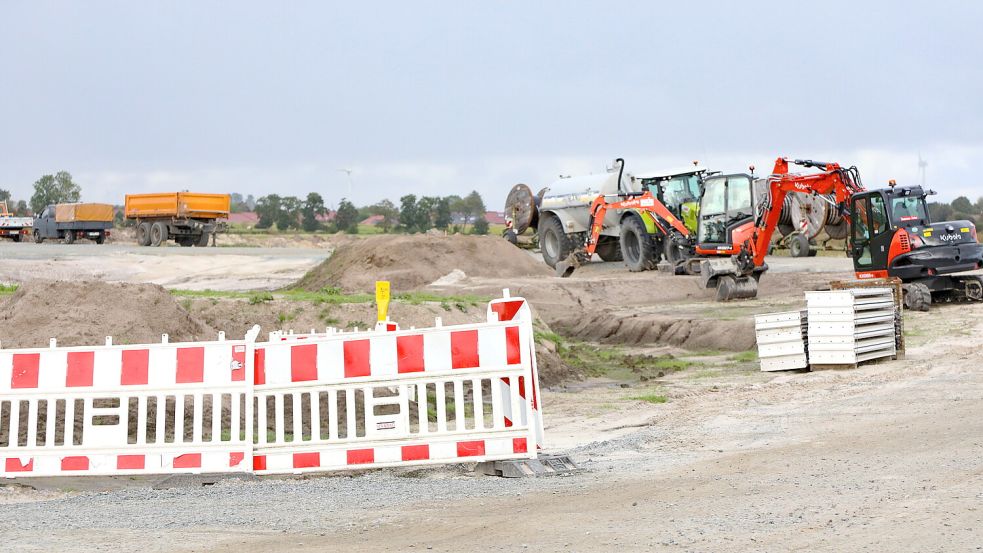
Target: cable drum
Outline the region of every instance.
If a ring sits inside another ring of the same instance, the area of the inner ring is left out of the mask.
[[[518,235],[523,234],[527,229],[531,227],[535,228],[538,222],[538,203],[537,198],[526,184],[519,183],[512,188],[507,197],[505,204],[505,216],[512,221],[512,229]]]

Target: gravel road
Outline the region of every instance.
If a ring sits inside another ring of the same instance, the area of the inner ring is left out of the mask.
[[[611,551],[971,551],[983,548],[983,377],[979,368],[983,307],[941,308],[950,325],[946,334],[933,334],[940,312],[912,314],[909,321],[912,347],[906,360],[881,363],[854,370],[772,375],[749,373],[728,379],[697,379],[673,391],[669,404],[623,406],[604,414],[582,415],[574,408],[589,402],[608,402],[615,391],[588,387],[544,393],[547,436],[567,434],[570,426],[589,429],[570,450],[587,471],[570,477],[519,481],[472,476],[460,468],[374,473],[364,475],[219,483],[211,487],[153,490],[144,482],[112,481],[113,490],[101,491],[97,480],[66,491],[4,489],[0,528],[14,551],[365,551]],[[641,421],[625,425],[627,414]]]

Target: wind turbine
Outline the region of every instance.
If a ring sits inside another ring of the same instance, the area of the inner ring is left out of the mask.
[[[919,151],[918,158],[918,166],[920,174],[921,180],[921,186],[924,188],[926,184],[926,169],[928,164],[927,161],[922,158]]]
[[[347,174],[348,187],[348,191],[347,198],[351,201],[352,187],[352,180],[351,176],[354,169],[348,168],[341,168],[337,171],[343,172]]]

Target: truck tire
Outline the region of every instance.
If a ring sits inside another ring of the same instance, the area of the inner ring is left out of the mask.
[[[595,251],[602,260],[606,262],[616,262],[624,260],[619,240],[612,237],[600,237]]]
[[[139,224],[136,229],[136,239],[139,246],[149,246],[151,242],[150,239],[151,224],[146,222]]]
[[[44,237],[42,236],[40,230],[36,228],[33,232],[34,242],[38,244],[40,244],[44,241]]]
[[[809,256],[810,247],[808,238],[803,233],[793,235],[789,239],[790,256],[798,258]]]
[[[637,216],[631,216],[621,222],[620,247],[625,264],[630,271],[634,272],[650,270],[656,267],[658,261],[654,243],[645,226]]]
[[[167,226],[162,222],[155,222],[152,226],[150,232],[150,246],[159,247],[168,240],[168,233]]]
[[[101,245],[104,244],[105,240],[106,237],[104,232],[100,232],[98,236],[94,239],[94,241],[97,245]]]
[[[66,244],[73,244],[75,241],[75,232],[70,230],[66,232],[64,236],[64,240]]]
[[[12,241],[16,243],[21,241],[21,234],[18,233],[11,236]]]
[[[926,284],[918,282],[903,284],[903,290],[904,304],[905,308],[914,311],[928,311],[932,302],[931,292]]]
[[[542,256],[548,266],[555,268],[556,264],[564,260],[574,251],[575,247],[573,242],[570,237],[565,234],[561,222],[557,216],[549,215],[545,221],[541,221],[539,228],[540,239],[539,239]]]
[[[194,245],[196,241],[195,237],[189,236],[179,236],[175,238],[175,239],[178,244],[182,247],[190,247]]]
[[[200,247],[207,247],[211,234],[207,232],[203,232],[201,235],[194,239],[193,238],[195,246]]]

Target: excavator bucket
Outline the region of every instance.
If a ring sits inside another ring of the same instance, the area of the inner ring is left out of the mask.
[[[572,253],[566,258],[557,263],[554,268],[557,276],[563,278],[569,278],[581,264],[581,256],[576,252]]]
[[[757,296],[757,280],[750,275],[742,275],[732,258],[705,259],[701,261],[699,274],[704,288],[716,288],[716,301],[728,301],[738,299],[749,299]]]
[[[726,275],[719,278],[717,285],[716,301],[727,301],[739,299],[748,299],[756,297],[758,288],[757,284],[757,280],[750,276],[743,276],[735,277],[730,275]]]

